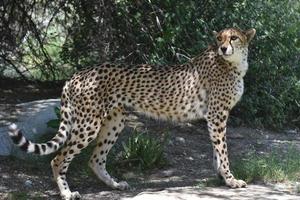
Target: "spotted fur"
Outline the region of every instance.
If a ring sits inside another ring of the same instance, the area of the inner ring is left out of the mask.
[[[145,114],[156,118],[177,121],[185,121],[202,118],[207,120],[208,128],[213,147],[214,165],[218,173],[229,187],[236,188],[247,186],[244,181],[235,179],[230,171],[226,139],[226,122],[230,111],[243,95],[243,78],[248,68],[247,58],[248,52],[248,44],[255,34],[255,30],[242,31],[232,28],[223,30],[215,34],[218,45],[210,47],[200,55],[181,65],[171,66],[137,65],[138,66],[116,65],[107,63],[74,74],[64,87],[61,100],[61,123],[57,135],[51,140],[46,143],[40,144],[33,143],[25,138],[15,125],[10,126],[9,133],[13,140],[20,148],[29,153],[34,153],[42,155],[51,153],[62,147],[57,156],[52,160],[51,164],[54,176],[60,190],[63,199],[76,199],[80,198],[79,192],[71,192],[66,181],[66,173],[69,165],[73,158],[92,141],[97,139],[97,145],[90,159],[89,165],[100,180],[113,188],[120,189],[128,188],[127,182],[116,182],[106,170],[106,157],[124,127],[125,118],[124,109],[129,106]]]

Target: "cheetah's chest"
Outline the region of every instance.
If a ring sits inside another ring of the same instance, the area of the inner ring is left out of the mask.
[[[235,106],[237,102],[241,99],[242,95],[243,95],[244,89],[243,79],[242,78],[237,80],[236,80],[231,90],[232,96],[229,107],[231,108]]]

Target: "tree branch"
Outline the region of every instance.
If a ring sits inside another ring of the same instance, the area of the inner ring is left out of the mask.
[[[7,58],[3,55],[0,55],[0,59],[1,57],[5,62],[13,67],[13,68],[21,78],[27,82],[29,82],[28,78],[22,73],[19,69],[11,60]]]

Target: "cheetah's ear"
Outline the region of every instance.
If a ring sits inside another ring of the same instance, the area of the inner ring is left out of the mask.
[[[252,40],[256,33],[256,31],[253,27],[252,29],[247,30],[244,32],[247,38],[247,41],[248,43]]]

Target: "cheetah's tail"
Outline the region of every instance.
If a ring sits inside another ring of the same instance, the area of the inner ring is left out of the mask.
[[[69,113],[72,106],[68,103],[69,101],[67,93],[68,87],[68,81],[63,89],[63,90],[61,109],[61,122],[59,127],[58,132],[52,139],[44,143],[35,143],[25,138],[22,133],[18,128],[16,124],[11,124],[8,129],[9,129],[8,133],[14,143],[18,146],[24,151],[28,153],[34,153],[40,155],[45,155],[50,154],[58,150],[67,140],[70,133],[71,127],[71,117]]]
[[[32,153],[40,155],[45,155],[50,154],[58,150],[65,142],[67,138],[67,136],[66,135],[61,133],[61,130],[58,131],[58,135],[57,133],[52,139],[45,143],[35,143],[25,138],[22,133],[20,129],[18,129],[17,125],[13,123],[9,127],[9,131],[8,133],[12,140],[14,144],[15,144],[20,147],[20,149],[28,153]]]

